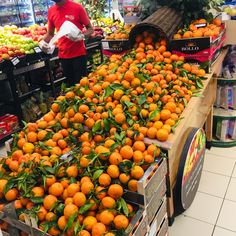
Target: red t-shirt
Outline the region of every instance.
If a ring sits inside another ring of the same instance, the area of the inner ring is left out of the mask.
[[[81,30],[82,30],[83,26],[87,26],[90,22],[90,21],[86,12],[86,11],[81,4],[79,4],[75,3],[70,0],[67,0],[65,4],[63,6],[59,6],[56,4],[49,8],[48,13],[48,25],[49,29],[56,28],[57,32],[59,30],[61,26],[66,20],[70,21],[74,24]],[[84,55],[86,55],[86,49],[83,40],[78,42],[74,42],[66,37],[64,36],[58,40],[59,58],[72,58]]]

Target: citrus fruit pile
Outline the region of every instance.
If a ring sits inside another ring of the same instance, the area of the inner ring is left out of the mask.
[[[189,38],[207,37],[211,36],[214,37],[218,37],[222,29],[221,24],[222,26],[222,23],[220,19],[216,18],[215,19],[214,18],[210,24],[209,25],[205,19],[196,20],[191,23],[188,27],[184,29],[180,29],[177,34],[174,35],[174,39]]]
[[[129,38],[129,34],[132,29],[135,26],[130,24],[126,24],[123,26],[118,28],[112,33],[108,34],[105,38],[105,39],[114,40],[128,39]]]
[[[145,137],[165,142],[178,123],[181,114],[191,97],[203,87],[202,80],[205,74],[204,70],[184,62],[184,58],[172,54],[167,50],[165,41],[155,42],[153,33],[146,32],[136,37],[136,44],[133,50],[124,56],[113,55],[108,62],[103,64],[73,87],[63,89],[63,94],[58,97],[52,105],[50,111],[35,123],[28,123],[20,133],[15,135],[11,155],[1,160],[0,173],[0,192],[1,200],[7,202],[15,201],[15,206],[20,219],[24,220],[23,212],[34,215],[38,220],[39,228],[45,230],[51,235],[88,235],[97,236],[104,235],[109,236],[123,234],[135,212],[135,208],[123,199],[124,189],[137,192],[137,182],[144,175],[144,171],[162,155],[160,148],[153,144],[147,146],[144,141]]]

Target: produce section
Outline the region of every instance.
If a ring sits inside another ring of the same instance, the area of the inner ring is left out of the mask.
[[[235,67],[229,62],[223,67],[224,78],[216,80],[212,76],[218,76],[227,50],[221,51],[227,35],[227,29],[219,18],[210,20],[195,18],[185,27],[180,26],[181,16],[172,9],[164,7],[139,24],[125,24],[106,18],[98,18],[93,21],[95,32],[86,42],[88,54],[88,76],[82,78],[79,83],[70,88],[66,88],[66,81],[56,50],[53,55],[47,55],[42,52],[38,44],[47,30],[46,26],[33,25],[28,27],[6,26],[0,28],[0,76],[4,89],[9,83],[13,97],[5,97],[4,106],[13,103],[18,117],[0,117],[1,137],[5,138],[16,129],[18,119],[22,129],[14,134],[12,139],[6,143],[8,155],[0,159],[0,229],[7,235],[40,235],[143,236],[169,236],[168,225],[172,224],[175,216],[182,213],[191,205],[198,188],[204,160],[206,146],[216,145],[216,139],[228,146],[234,145],[236,134],[234,114],[234,81]],[[192,61],[198,57],[203,49],[212,53],[207,59],[212,59],[206,70]],[[43,20],[47,5],[34,0],[32,4],[39,23]],[[193,40],[202,40],[206,43],[201,47]],[[178,43],[184,41],[185,49]],[[102,49],[107,58],[103,59]],[[213,110],[214,103],[217,108]]]

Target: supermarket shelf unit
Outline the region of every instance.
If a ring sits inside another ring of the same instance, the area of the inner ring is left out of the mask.
[[[213,116],[215,121],[217,119],[225,120],[229,120],[236,119],[236,110],[220,108],[221,107],[214,107]],[[214,137],[212,141],[212,146],[217,147],[221,147],[223,148],[236,146],[236,140],[229,139],[223,140],[225,141],[220,140],[215,137]],[[236,83],[236,79],[235,78],[229,79],[221,78],[217,78],[217,83],[220,84],[224,83],[225,84]]]
[[[41,52],[30,55],[27,55],[22,58],[14,58],[10,61],[5,61],[0,64],[0,76],[4,77],[0,81],[1,83],[5,81],[9,82],[11,94],[12,94],[12,100],[7,102],[9,105],[14,106],[15,116],[16,114],[20,122],[22,121],[23,115],[23,111],[21,106],[23,102],[28,98],[32,96],[35,92],[42,91],[51,91],[53,96],[56,97],[56,88],[67,79],[64,77],[55,79],[52,73],[52,61],[58,60],[58,56],[54,54],[51,56],[47,55]],[[43,84],[33,84],[37,86],[32,86],[28,92],[23,94],[20,94],[17,88],[17,76],[24,74],[30,77],[30,73],[34,72],[41,69],[46,70],[49,76],[49,80]],[[101,63],[103,61],[103,57],[101,45],[101,41],[93,39],[92,41],[86,43],[88,54],[92,53],[96,50],[100,50]],[[88,71],[92,69],[90,64]]]

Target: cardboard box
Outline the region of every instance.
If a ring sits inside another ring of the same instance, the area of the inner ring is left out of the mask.
[[[130,44],[128,39],[124,40],[104,40],[106,39],[102,40],[102,46],[103,50],[109,51],[114,53],[118,53],[128,50],[130,48]]]
[[[201,37],[197,38],[179,39],[175,39],[171,41],[171,49],[172,53],[174,53],[180,56],[184,56],[186,61],[199,64],[209,72],[210,70],[211,65],[215,62],[218,57],[220,53],[221,48],[224,46],[225,39],[225,35],[226,29],[225,31],[225,26],[222,26],[222,30],[219,36],[217,37]]]
[[[227,20],[226,22],[225,20],[226,30],[226,38],[224,43],[225,47],[227,45],[235,45],[236,43],[235,31],[236,27],[236,20]]]

